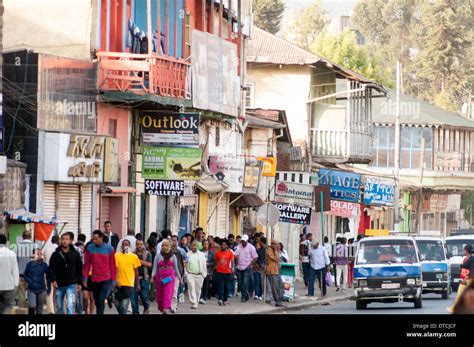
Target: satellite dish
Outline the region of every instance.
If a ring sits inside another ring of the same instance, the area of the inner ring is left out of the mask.
[[[266,203],[260,207],[257,213],[257,218],[258,222],[265,226],[267,225],[271,227],[274,227],[279,221],[280,217],[280,213],[277,207],[268,201],[267,203]]]

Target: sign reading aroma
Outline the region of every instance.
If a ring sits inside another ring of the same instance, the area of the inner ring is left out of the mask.
[[[182,196],[185,188],[185,184],[183,180],[153,180],[145,179],[145,190],[148,195],[167,196]]]
[[[323,169],[319,169],[319,185],[330,185],[331,195],[331,199],[338,200],[348,201],[353,202],[359,202],[360,186],[360,175],[358,174],[340,171],[331,170]]]
[[[215,176],[218,180],[223,182],[228,185],[227,192],[241,193],[243,187],[244,173],[245,161],[243,157],[231,156],[209,156],[209,173]]]
[[[142,161],[142,177],[150,179],[158,179],[199,180],[201,173],[201,162],[202,152],[200,148],[181,148],[159,147],[143,146]]]
[[[159,112],[155,111],[151,112],[143,111],[141,114],[140,121],[143,137],[143,142],[146,144],[171,145],[191,147],[199,147],[199,133],[200,113],[194,113]]]
[[[61,133],[45,133],[43,138],[44,148],[44,181],[61,182],[96,183],[102,183],[104,176],[104,146],[106,137],[102,136],[86,135],[80,135]],[[108,165],[115,165],[118,159],[116,156],[111,158]]]
[[[280,221],[288,223],[297,224],[309,225],[311,221],[311,207],[293,205],[285,203],[274,202],[274,204],[278,209],[280,213]]]

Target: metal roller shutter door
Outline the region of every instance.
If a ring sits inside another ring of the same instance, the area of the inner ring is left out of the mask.
[[[87,240],[91,240],[92,226],[92,196],[93,192],[92,185],[81,185],[80,188],[81,189],[80,196],[80,229],[81,233],[86,234]]]
[[[42,202],[43,213],[42,214],[49,217],[52,217],[56,215],[56,188],[54,183],[44,183],[43,187]]]
[[[102,197],[101,199],[101,203],[100,210],[101,208],[100,215],[100,223],[99,227],[102,228],[105,222],[110,220],[110,198],[108,197]]]
[[[230,194],[227,193],[226,192],[220,201],[219,204],[217,208],[217,223],[218,227],[216,235],[217,236],[222,238],[227,236],[228,235],[229,213],[229,198]]]
[[[59,184],[57,194],[58,192],[58,206],[57,215],[58,219],[63,220],[68,222],[62,232],[69,231],[74,233],[77,239],[78,232],[79,228],[79,201],[80,197],[79,190],[79,185],[75,185]]]

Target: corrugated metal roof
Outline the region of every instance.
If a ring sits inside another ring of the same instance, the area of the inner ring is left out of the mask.
[[[400,102],[401,102],[400,119],[401,125],[425,126],[442,127],[442,126],[466,128],[474,128],[474,121],[463,117],[457,113],[445,110],[429,103],[401,93]],[[391,125],[395,123],[396,92],[393,90],[389,90],[386,98],[375,98],[372,100],[373,106],[372,111],[373,123],[383,125]]]
[[[383,86],[351,70],[330,61],[275,35],[254,26],[253,28],[246,55],[247,63],[260,63],[290,65],[310,65],[319,63],[330,69],[335,71],[341,77],[346,78],[364,83],[370,84],[381,92],[385,93]]]
[[[254,26],[252,29],[252,33],[247,52],[247,62],[256,63],[267,63],[291,65],[304,65],[313,64],[319,61],[320,57],[288,41]]]

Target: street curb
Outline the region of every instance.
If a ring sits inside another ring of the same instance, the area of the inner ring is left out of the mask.
[[[309,302],[304,302],[297,304],[295,304],[289,307],[282,307],[284,308],[276,307],[271,308],[261,311],[244,313],[247,314],[265,314],[281,312],[288,311],[293,311],[322,305],[322,304],[326,303],[330,304],[336,302],[342,301],[349,300],[353,298],[353,294],[349,294],[344,296],[339,296],[321,301],[317,300]]]

